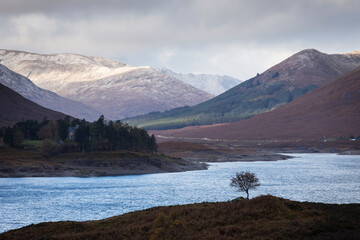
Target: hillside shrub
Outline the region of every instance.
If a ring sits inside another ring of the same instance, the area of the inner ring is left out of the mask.
[[[50,157],[52,155],[53,151],[53,147],[52,140],[48,138],[46,138],[43,142],[41,149],[41,153],[46,157]]]

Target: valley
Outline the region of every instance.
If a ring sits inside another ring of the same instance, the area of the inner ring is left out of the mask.
[[[202,116],[213,112],[216,116],[217,106],[234,110],[242,104],[253,111],[258,111],[251,103],[250,99],[281,98],[283,91],[291,92],[291,102],[287,104],[274,101],[279,105],[248,119],[230,123],[222,123],[165,130],[151,130],[150,133],[155,135],[159,144],[159,155],[154,155],[157,160],[146,166],[145,162],[152,158],[150,154],[144,158],[135,156],[137,163],[131,164],[122,153],[102,152],[111,160],[111,164],[101,157],[101,152],[97,155],[74,153],[62,154],[53,157],[52,164],[43,167],[45,159],[41,156],[39,148],[35,153],[25,152],[26,158],[35,163],[36,168],[26,168],[21,172],[23,161],[19,166],[2,176],[68,176],[117,175],[206,169],[202,162],[252,161],[271,161],[289,158],[276,153],[283,152],[328,152],[356,154],[359,150],[358,141],[349,141],[349,136],[360,136],[359,121],[359,69],[351,70],[360,64],[360,56],[358,52],[328,55],[310,48],[294,55],[259,75],[234,87],[222,94],[193,108],[188,106],[160,113],[139,116],[152,122],[147,116],[163,115],[172,112],[181,112],[186,115],[188,110],[198,108]],[[187,79],[206,79],[210,82],[221,76],[203,75],[181,75],[164,68],[159,72],[149,67],[132,67],[121,62],[103,58],[89,57],[73,54],[59,54],[47,55],[16,51],[0,50],[1,63],[32,78],[34,82],[68,96],[72,95],[85,102],[90,100],[89,95],[96,96],[89,105],[110,112],[109,117],[120,117],[118,110],[134,116],[144,105],[156,110],[156,105],[150,98],[158,94],[169,107],[176,107],[169,96],[183,99],[181,104],[186,103],[186,95],[178,91],[179,87],[188,92],[190,91],[172,78],[177,76]],[[100,113],[80,106],[81,102],[73,102],[47,90],[39,88],[29,79],[1,66],[1,81],[32,101],[38,102],[53,109],[57,106],[70,107],[64,112],[73,113],[72,117],[87,116],[86,119],[92,119]],[[4,97],[2,107],[8,107],[1,112],[7,112],[6,122],[1,125],[11,124],[24,120],[25,116],[10,111],[23,111],[17,103],[11,107],[4,103],[9,99]],[[81,159],[80,162],[59,163],[58,158]],[[57,120],[49,115],[29,116],[39,121],[45,118]],[[130,88],[131,104],[123,99]],[[98,96],[114,96],[112,100],[115,105],[110,104],[107,97],[98,98]],[[21,150],[13,150],[14,156],[19,156]],[[333,78],[350,71],[351,72],[333,80]],[[216,122],[216,117],[211,117],[211,123]],[[198,117],[191,117],[192,121],[197,121]],[[35,107],[26,106],[29,111]],[[124,119],[125,127],[129,119]],[[172,87],[171,91],[163,86]],[[209,106],[203,109],[198,106]],[[12,162],[18,157],[13,157]]]
[[[306,49],[299,52],[279,63],[262,73],[248,80],[243,82],[220,95],[192,107],[183,107],[161,112],[155,112],[127,119],[126,120],[135,125],[151,130],[176,129],[188,126],[208,125],[213,124],[233,122],[250,118],[258,114],[271,111],[294,100],[295,99],[351,71],[360,66],[360,53],[356,51],[348,54],[328,54],[322,53],[314,49]]]
[[[40,203],[63,209],[54,215],[42,214],[42,206],[32,209],[37,217],[16,220],[18,224],[13,224],[16,214],[5,221],[3,229],[21,228],[0,234],[0,239],[33,239],[51,237],[57,239],[90,239],[94,238],[117,239],[119,235],[133,239],[154,238],[177,238],[192,239],[197,236],[224,239],[238,238],[251,239],[255,236],[283,239],[298,235],[311,239],[323,238],[336,239],[340,236],[358,236],[357,204],[345,204],[356,200],[351,191],[344,197],[330,190],[334,169],[345,169],[350,175],[358,168],[356,160],[360,154],[359,135],[360,103],[360,56],[358,52],[328,55],[312,49],[302,51],[249,80],[235,86],[213,98],[211,94],[178,80],[175,73],[165,69],[161,71],[148,67],[132,67],[117,61],[71,54],[44,55],[12,51],[1,51],[0,79],[6,86],[1,85],[0,144],[0,181],[5,187],[20,183],[31,186],[26,192]],[[245,168],[255,169],[265,183],[252,200],[234,199],[235,194],[229,194],[228,186],[229,174]],[[224,76],[183,74],[182,79],[201,79],[215,85],[235,80]],[[240,209],[249,217],[252,225],[266,225],[268,231],[257,231],[239,219],[231,220],[229,213]],[[336,205],[293,201],[260,193],[264,192],[279,196],[284,194],[298,200],[303,199],[341,203]],[[304,192],[309,179],[321,178],[309,195]],[[100,213],[82,209],[91,201],[97,201]],[[216,213],[223,222],[213,222],[214,216],[210,215],[206,222],[202,217],[209,211]],[[61,212],[72,211],[77,222],[61,222],[70,218]],[[80,197],[75,205],[64,200],[62,193],[70,194],[70,199]],[[50,186],[30,183],[43,179],[49,180]],[[60,199],[56,206],[42,192]],[[119,200],[124,208],[120,212],[115,198]],[[153,206],[179,204],[185,205],[162,207]],[[60,222],[31,224],[51,220]],[[318,225],[308,225],[309,221],[317,221]],[[107,117],[96,117],[100,113],[106,113]],[[196,203],[202,200],[218,203]],[[277,234],[280,223],[282,234]],[[49,90],[39,88],[34,82]],[[98,190],[104,198],[99,199]],[[334,231],[327,231],[330,225]],[[195,110],[195,115],[187,115]],[[83,213],[89,218],[81,218]],[[105,220],[87,221],[101,218]],[[20,75],[15,69],[28,77]],[[193,212],[198,218],[188,213]]]
[[[359,92],[360,86],[360,68],[358,68],[328,83],[289,103],[272,111],[259,114],[251,118],[232,123],[187,127],[181,129],[157,131],[152,131],[156,135],[160,135],[164,137],[222,139],[246,141],[288,141],[299,142],[299,144],[306,144],[306,142],[323,141],[336,141],[344,139],[349,139],[351,135],[358,137],[360,134],[359,121],[360,123],[360,96]]]
[[[360,35],[358,30],[360,1],[349,0],[293,1],[239,0],[217,1],[135,1],[119,0],[88,1],[0,0],[0,240],[109,240],[113,239],[156,240],[264,240],[356,240],[360,239]]]

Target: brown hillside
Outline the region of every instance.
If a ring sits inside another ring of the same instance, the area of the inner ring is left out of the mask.
[[[50,119],[60,119],[67,116],[61,113],[50,110],[39,105],[23,97],[19,94],[4,85],[0,84],[0,126],[5,126],[12,125],[18,121],[29,120],[29,119],[41,121],[45,118]]]
[[[264,140],[314,140],[321,139],[325,136],[329,138],[349,137],[351,133],[356,137],[360,135],[360,68],[357,69],[297,99],[290,103],[270,112],[257,115],[250,119],[244,120],[229,124],[189,127],[177,130],[156,131],[155,134],[167,136],[200,138],[223,139]]]

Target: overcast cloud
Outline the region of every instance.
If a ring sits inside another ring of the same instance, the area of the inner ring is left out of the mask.
[[[263,71],[287,57],[305,48],[314,48],[327,53],[339,53],[360,50],[360,0],[300,0],[296,1],[282,0],[229,0],[225,1],[213,0],[174,1],[168,0],[101,0],[0,0],[0,48],[43,53],[57,53],[68,52],[96,56],[103,56],[119,60],[134,66],[147,65],[154,67],[167,67],[178,72],[216,73],[230,75],[245,80],[259,72]]]

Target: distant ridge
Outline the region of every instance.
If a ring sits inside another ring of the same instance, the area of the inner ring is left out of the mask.
[[[52,120],[63,119],[66,115],[43,107],[23,97],[11,89],[7,87],[0,83],[0,126],[11,126],[19,121],[34,120],[42,121],[45,118]]]
[[[121,62],[105,58],[89,57],[77,54],[39,54],[26,52],[7,50],[0,50],[0,57],[1,63],[13,71],[28,77],[34,83],[40,87],[54,92],[62,96],[72,100],[79,101],[97,110],[103,114],[109,119],[120,119],[146,113],[153,111],[162,111],[187,105],[191,106],[207,100],[214,96],[172,77],[161,73],[147,66],[137,67],[133,67]]]
[[[169,129],[195,125],[202,125],[232,122],[248,118],[260,113],[270,111],[290,102],[295,99],[312,90],[327,83],[360,66],[360,52],[356,52],[343,54],[328,54],[322,53],[314,49],[307,49],[297,53],[262,73],[244,82],[216,97],[207,101],[192,107],[179,108],[161,113],[152,113],[127,119],[131,124],[153,130],[160,129]]]
[[[250,140],[292,140],[301,141],[316,140],[321,141],[324,136],[329,139],[334,138],[338,139],[342,138],[348,139],[351,134],[355,137],[360,136],[360,68],[357,69],[297,99],[290,103],[272,111],[254,116],[253,118],[232,123],[217,125],[190,127],[175,130],[155,131],[155,133],[166,136],[200,138],[227,139]]]

